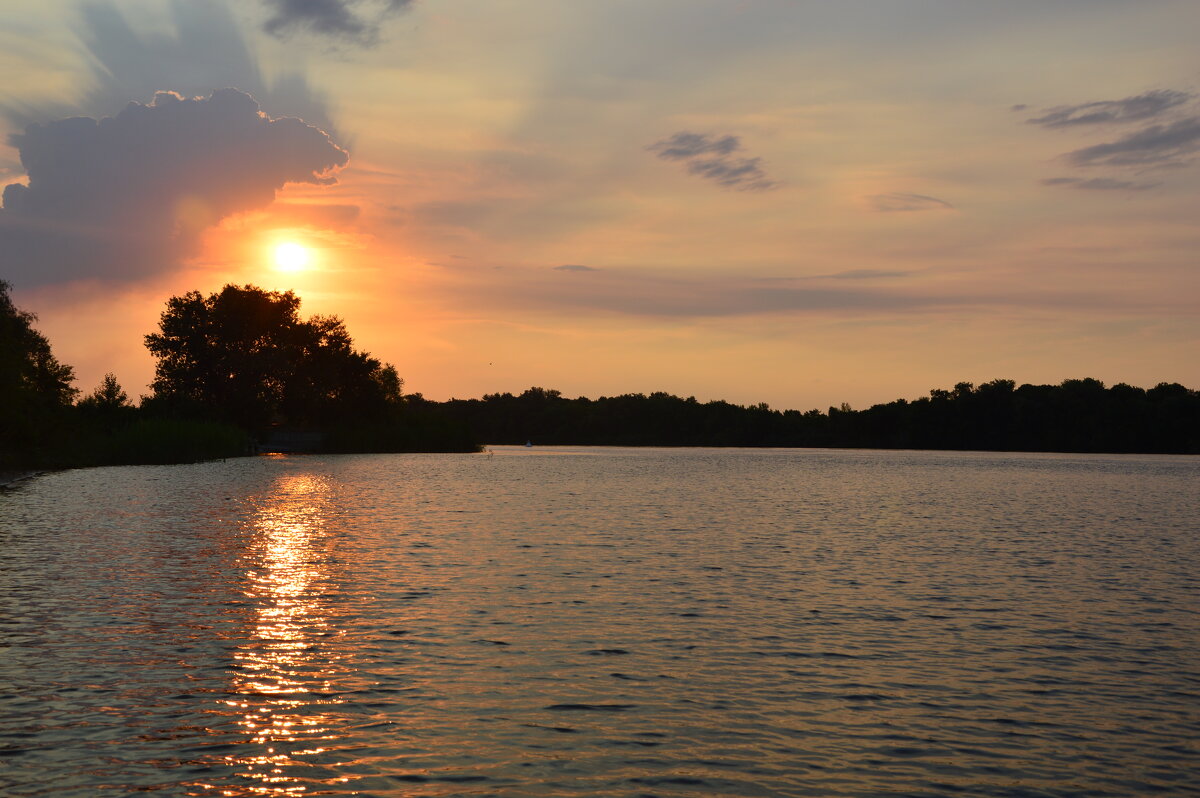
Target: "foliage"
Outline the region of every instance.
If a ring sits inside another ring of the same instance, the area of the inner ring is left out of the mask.
[[[33,328],[34,316],[13,306],[7,283],[0,283],[0,468],[187,462],[240,455],[252,451],[251,435],[272,424],[320,431],[329,452],[476,451],[476,442],[600,445],[839,447],[1200,454],[1200,393],[1172,382],[1145,389],[1120,383],[1109,388],[1096,379],[1068,379],[1057,385],[1020,385],[1002,378],[977,386],[966,381],[911,401],[903,399],[857,411],[845,404],[823,411],[774,410],[764,403],[747,406],[656,393],[569,399],[556,390],[533,387],[519,395],[494,393],[475,400],[427,401],[417,394],[405,396],[395,368],[355,349],[343,322],[335,317],[300,318],[295,294],[229,285],[207,298],[195,291],[169,299],[158,332],[145,337],[157,361],[153,393],[135,408],[112,373],[74,406],[73,370],[55,360],[47,339]]]
[[[270,425],[323,431],[328,451],[472,451],[477,448],[463,426],[417,396],[410,401],[402,396],[403,383],[394,367],[356,350],[342,320],[328,315],[300,319],[296,295],[228,285],[208,298],[195,291],[169,299],[158,331],[145,339],[158,360],[152,394],[135,407],[113,373],[106,374],[99,386],[74,404],[73,371],[54,359],[47,340],[33,329],[34,316],[12,306],[6,282],[0,284],[0,468],[14,469],[187,462],[243,455],[255,451],[251,435]]]
[[[131,465],[184,463],[243,456],[251,452],[251,444],[245,433],[233,426],[212,422],[166,419],[142,419],[110,434],[94,438],[89,453],[89,465],[127,464]]]
[[[90,394],[77,401],[77,406],[83,408],[94,408],[106,411],[111,411],[133,407],[127,395],[116,379],[114,373],[106,373],[100,385]]]
[[[1066,380],[1059,385],[1020,385],[1002,378],[978,386],[962,381],[951,390],[935,389],[926,397],[910,401],[902,399],[857,411],[845,403],[822,412],[776,411],[763,404],[740,406],[721,401],[703,403],[662,393],[567,399],[554,390],[533,387],[517,397],[509,393],[486,395],[480,400],[452,400],[443,405],[448,414],[470,426],[477,439],[496,444],[519,444],[529,440],[541,444],[612,445],[775,446],[1101,452],[1200,453],[1200,392],[1166,382],[1148,390],[1121,384],[1108,388],[1095,379]]]
[[[158,410],[183,417],[201,417],[231,423],[248,430],[260,430],[273,422],[299,426],[321,426],[347,416],[362,418],[382,415],[400,396],[401,383],[393,367],[355,349],[343,322],[336,317],[316,316],[304,321],[298,315],[300,300],[291,292],[271,292],[252,286],[226,285],[220,292],[203,297],[197,290],[169,299],[160,320],[160,331],[146,336],[145,343],[157,360],[151,405]]]
[[[0,467],[20,465],[51,445],[77,391],[71,384],[74,378],[72,368],[57,361],[46,338],[34,329],[35,315],[15,308],[9,295],[10,285],[0,279]]]
[[[365,424],[351,421],[336,425],[329,430],[323,451],[340,453],[363,452],[476,452],[481,448],[467,426],[454,418],[436,403],[425,401],[418,396],[405,398],[388,417]]]
[[[76,402],[77,413],[82,421],[91,426],[109,431],[119,429],[132,423],[137,417],[137,411],[112,373],[107,373],[98,387],[91,393]]]

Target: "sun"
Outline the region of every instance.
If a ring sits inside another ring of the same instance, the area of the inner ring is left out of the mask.
[[[311,254],[308,248],[294,241],[286,241],[275,245],[273,252],[275,267],[278,271],[291,272],[303,271],[309,264],[311,259]]]

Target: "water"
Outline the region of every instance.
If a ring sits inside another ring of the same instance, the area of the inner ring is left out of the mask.
[[[0,790],[7,796],[195,795],[200,796],[708,796],[1087,796],[1200,794],[1200,579],[1197,575],[1200,458],[837,451],[498,449],[496,454],[255,458],[189,466],[91,469],[51,474],[0,493]]]

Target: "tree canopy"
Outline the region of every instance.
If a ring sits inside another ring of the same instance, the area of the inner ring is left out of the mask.
[[[36,316],[15,307],[9,294],[10,284],[0,279],[0,407],[3,411],[0,420],[0,462],[16,458],[12,453],[38,448],[41,433],[54,426],[56,419],[71,403],[78,391],[72,385],[74,375],[71,367],[60,363],[53,354],[48,340],[33,327]]]
[[[534,387],[519,395],[497,393],[470,400],[451,400],[444,405],[448,416],[470,426],[477,439],[496,444],[534,442],[540,444],[603,445],[840,447],[1035,451],[1200,453],[1200,393],[1175,383],[1162,383],[1148,390],[1119,383],[1109,388],[1096,379],[1068,379],[1057,385],[1017,385],[1013,380],[997,379],[978,386],[962,381],[949,390],[933,389],[928,397],[890,402],[855,411],[847,403],[821,411],[774,410],[765,404],[741,406],[722,401],[699,402],[660,392],[609,397],[568,399],[556,390]]]
[[[205,297],[195,290],[169,299],[160,319],[159,332],[145,336],[146,345],[157,360],[151,402],[192,417],[203,416],[255,430],[275,422],[296,426],[321,426],[349,416],[367,418],[380,414],[399,399],[402,384],[394,367],[355,349],[343,322],[334,316],[314,316],[306,320],[299,316],[300,299],[293,293],[268,291],[251,285],[225,285],[222,290]]]

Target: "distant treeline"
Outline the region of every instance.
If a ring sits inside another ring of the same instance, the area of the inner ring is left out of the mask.
[[[447,415],[468,425],[476,439],[497,444],[611,445],[902,448],[972,450],[1200,454],[1200,392],[1164,382],[1148,390],[1123,384],[1107,387],[1096,379],[1070,379],[1058,385],[1017,385],[1011,380],[999,379],[977,386],[966,382],[912,401],[902,399],[856,411],[845,404],[822,411],[773,410],[765,404],[742,406],[722,401],[700,402],[663,393],[568,399],[556,391],[533,387],[520,395],[490,394],[479,400],[452,400],[441,404]]]
[[[477,400],[427,401],[419,394],[404,395],[396,368],[356,349],[342,321],[335,317],[300,318],[295,294],[229,285],[206,297],[195,291],[169,299],[157,330],[144,339],[157,364],[151,392],[135,405],[111,373],[92,393],[80,397],[71,367],[57,361],[46,338],[33,327],[35,316],[12,305],[7,284],[0,280],[0,471],[93,465],[187,462],[248,454],[262,449],[280,430],[306,434],[324,452],[471,452],[481,443],[516,444],[802,447],[837,447],[1092,452],[1200,453],[1200,393],[1166,382],[1147,390],[1122,384],[1109,387],[1094,379],[1067,380],[1059,385],[1016,385],[1012,380],[994,380],[977,387],[967,382],[913,401],[900,400],[856,411],[846,405],[822,411],[773,410],[765,404],[744,406],[659,393],[568,399],[556,391],[533,387],[520,395],[492,394]]]

